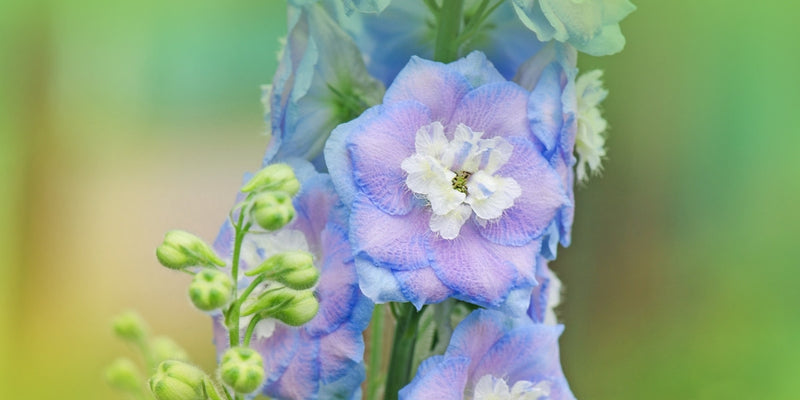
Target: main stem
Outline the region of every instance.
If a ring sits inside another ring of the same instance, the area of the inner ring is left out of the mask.
[[[401,312],[398,316],[392,348],[389,368],[386,386],[384,396],[384,400],[394,400],[398,399],[398,392],[410,382],[413,357],[416,342],[421,311],[417,311],[411,303],[402,303],[400,306]]]
[[[443,0],[442,5],[439,9],[436,19],[438,26],[435,43],[434,56],[434,60],[441,62],[448,63],[456,60],[458,56],[458,51],[457,40],[460,33],[462,18],[464,0]]]
[[[238,275],[240,255],[242,243],[249,226],[243,226],[245,210],[240,210],[238,221],[235,226],[235,237],[233,254],[231,268],[231,274],[234,284],[232,306],[226,316],[226,323],[229,333],[229,343],[232,348],[239,344],[239,317],[241,305],[238,300],[238,287],[235,287],[238,283]]]

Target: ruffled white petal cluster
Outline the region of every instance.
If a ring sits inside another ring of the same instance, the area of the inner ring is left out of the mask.
[[[550,393],[550,385],[546,382],[539,382],[535,384],[524,380],[515,382],[513,386],[509,388],[508,383],[503,379],[497,378],[491,375],[485,375],[479,379],[474,389],[473,400],[543,400],[547,399]]]
[[[601,115],[599,104],[607,97],[608,91],[602,87],[602,71],[594,70],[581,75],[576,82],[578,116],[575,149],[577,156],[576,174],[579,181],[585,182],[591,174],[597,174],[602,168],[601,162],[606,154],[604,134],[607,128],[607,123]]]

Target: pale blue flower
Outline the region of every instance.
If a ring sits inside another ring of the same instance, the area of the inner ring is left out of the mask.
[[[262,393],[274,399],[341,399],[360,398],[360,385],[365,375],[363,361],[364,344],[363,333],[369,323],[373,305],[359,290],[346,229],[346,213],[338,199],[328,176],[315,173],[312,166],[298,161],[291,162],[303,186],[294,201],[297,217],[288,225],[277,232],[246,235],[242,248],[241,268],[245,271],[258,265],[267,258],[282,251],[306,250],[315,255],[315,264],[322,274],[314,291],[319,303],[319,312],[310,322],[300,327],[293,327],[272,319],[263,320],[257,325],[251,346],[262,354],[267,379]],[[215,250],[224,257],[231,257],[233,242],[233,227],[227,222],[222,228],[215,244]],[[220,355],[228,346],[228,333],[219,314],[214,321],[215,342]],[[240,279],[239,288],[245,288],[252,279],[245,276]],[[247,323],[244,318],[240,325],[243,330]]]
[[[511,0],[515,10],[523,23],[535,33],[540,41],[547,41],[554,40],[571,44],[579,51],[592,55],[599,56],[613,54],[622,50],[625,44],[625,40],[618,23],[630,13],[635,10],[635,6],[628,0]]]
[[[536,323],[542,323],[550,325],[554,325],[558,322],[555,313],[555,308],[560,304],[561,298],[561,282],[555,274],[547,265],[547,260],[542,255],[537,265],[536,278],[538,285],[532,289],[527,315]]]
[[[351,39],[338,25],[322,5],[315,2],[305,2],[303,6],[288,5],[288,35],[272,85],[268,86],[265,101],[270,119],[271,138],[264,160],[264,165],[294,157],[304,158],[313,162],[318,169],[325,169],[321,154],[325,141],[334,127],[357,116],[367,107],[378,103],[384,92],[383,84],[368,75],[359,50]]]
[[[571,243],[571,230],[574,217],[574,170],[575,160],[574,153],[577,124],[576,112],[577,104],[575,89],[576,63],[577,55],[574,48],[555,42],[550,42],[521,66],[515,81],[531,92],[527,106],[527,114],[531,131],[542,154],[559,174],[570,201],[560,209],[556,218],[546,232],[542,254],[549,259],[555,259],[559,242],[566,247]]]
[[[357,119],[336,128],[326,146],[325,157],[335,185],[344,203],[350,207],[350,239],[354,249],[361,288],[374,302],[410,301],[418,307],[453,297],[484,306],[500,307],[516,289],[529,289],[536,284],[534,273],[542,236],[561,208],[569,202],[557,171],[542,154],[526,116],[530,94],[517,84],[506,81],[481,53],[475,52],[465,58],[446,65],[413,57],[387,91],[383,104],[370,109]],[[551,94],[560,99],[560,89]]]
[[[401,400],[425,400],[429,399],[446,400],[484,400],[497,399],[520,400],[575,400],[574,396],[570,390],[560,364],[558,340],[564,326],[537,324],[526,318],[515,319],[497,311],[485,310],[476,310],[457,326],[444,355],[431,357],[420,365],[412,382],[398,393]]]
[[[347,18],[340,19],[343,28],[351,34],[364,54],[369,72],[388,86],[413,55],[432,60],[436,32],[434,16],[421,0],[403,1],[394,1],[379,14],[372,15],[354,14]],[[477,34],[461,46],[459,53],[462,56],[476,50],[483,52],[505,79],[513,78],[521,64],[538,51],[543,44],[537,39],[535,34],[523,25],[515,14],[510,2],[506,2],[493,12]],[[465,16],[476,9],[480,1],[468,0],[465,3]]]

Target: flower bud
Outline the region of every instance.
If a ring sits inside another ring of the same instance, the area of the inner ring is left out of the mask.
[[[291,198],[286,192],[265,192],[257,196],[253,201],[251,211],[251,215],[258,225],[269,231],[273,231],[281,228],[287,224],[294,218],[295,212]]]
[[[161,363],[158,367],[156,373],[149,379],[149,385],[152,392],[158,400],[205,400],[204,381],[206,377],[205,373],[197,367],[180,361],[169,360]]]
[[[264,313],[270,316],[276,311],[292,303],[300,292],[279,285],[275,285],[260,293],[254,301],[250,302],[245,302],[241,311],[240,316],[246,316],[258,313]]]
[[[116,360],[106,368],[105,375],[107,382],[116,389],[124,392],[133,393],[137,393],[141,392],[144,380],[135,364],[130,360],[126,358],[121,358]]]
[[[269,258],[257,267],[247,272],[246,275],[251,276],[258,275],[263,273],[268,279],[276,281],[292,289],[299,290],[304,290],[313,287],[317,282],[319,278],[319,270],[314,266],[312,254],[304,251],[291,251],[277,254]]]
[[[187,362],[189,361],[189,357],[187,353],[183,348],[168,337],[161,336],[153,339],[150,343],[150,348],[151,356],[154,362],[157,363],[168,360],[174,360]]]
[[[166,233],[164,240],[161,245],[157,248],[156,253],[158,259],[161,264],[168,268],[177,269],[200,265],[207,266],[224,266],[225,264],[204,241],[196,236],[184,231],[177,230],[173,230]]]
[[[131,311],[119,315],[112,320],[112,325],[114,333],[123,340],[134,342],[140,342],[146,340],[148,327],[139,315]]]
[[[203,269],[195,275],[189,286],[189,296],[193,304],[200,310],[209,311],[219,308],[225,305],[230,301],[234,284],[232,278],[226,273],[217,270],[207,269]]]
[[[299,191],[300,185],[291,167],[286,164],[273,164],[264,168],[257,173],[242,187],[241,191],[245,193],[253,191],[281,191],[293,196]]]
[[[308,322],[315,317],[319,309],[319,302],[311,291],[301,291],[299,295],[294,298],[292,303],[285,307],[274,313],[273,317],[291,326],[300,326]]]
[[[259,353],[252,349],[247,347],[235,347],[226,351],[222,358],[220,366],[220,373],[222,381],[238,393],[243,394],[251,393],[257,390],[262,384],[265,378],[265,374],[262,357]]]

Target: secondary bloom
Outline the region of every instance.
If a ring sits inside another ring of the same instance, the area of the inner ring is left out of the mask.
[[[597,56],[613,54],[622,50],[625,44],[625,39],[620,30],[619,22],[630,13],[635,10],[635,6],[627,0],[511,0],[514,8],[522,22],[535,33],[540,41],[548,41],[553,40],[569,43],[580,51]]]
[[[502,313],[488,310],[476,310],[457,326],[444,355],[431,357],[421,364],[413,381],[399,392],[399,399],[406,400],[437,399],[442,400],[563,400],[574,399],[560,365],[558,339],[564,326],[535,324],[529,319],[514,319]]]
[[[296,219],[278,232],[247,235],[242,246],[241,268],[245,271],[261,264],[264,260],[277,253],[298,250],[308,251],[314,255],[315,263],[321,274],[315,292],[319,305],[319,312],[311,321],[300,327],[293,327],[273,319],[263,320],[258,324],[251,345],[263,356],[266,380],[262,393],[275,399],[310,399],[359,398],[359,384],[364,378],[363,356],[364,346],[362,334],[370,319],[373,305],[358,289],[356,273],[346,235],[346,217],[328,176],[316,174],[307,162],[305,167],[294,168],[303,185],[294,201]],[[222,228],[214,246],[219,254],[230,258],[233,245],[233,227],[227,222]],[[229,337],[221,316],[216,316],[214,324],[215,341],[220,354],[228,347]],[[251,278],[243,276],[238,285],[242,289],[248,286]],[[244,318],[240,325],[243,331],[248,321]]]
[[[417,306],[441,301],[450,296],[484,306],[500,307],[513,290],[535,286],[536,255],[541,247],[540,239],[560,208],[568,202],[559,175],[537,148],[526,115],[529,93],[518,85],[504,80],[481,53],[476,52],[463,59],[447,65],[413,57],[387,91],[383,104],[372,108],[355,120],[337,127],[326,146],[325,157],[335,185],[344,203],[350,206],[350,234],[362,291],[376,302],[411,301]]]
[[[345,18],[340,18],[340,22],[345,30],[350,33],[364,55],[369,72],[388,86],[406,64],[411,56],[417,56],[429,59],[433,58],[434,43],[436,35],[435,17],[423,1],[404,1],[392,1],[380,14],[353,14]],[[506,2],[493,11],[478,31],[461,45],[459,55],[465,55],[475,50],[483,52],[505,79],[513,78],[520,65],[539,50],[543,43],[537,39],[535,34],[520,22],[510,3]],[[480,1],[466,0],[464,7],[464,20],[468,21],[478,8]]]
[[[558,278],[548,266],[547,261],[544,257],[540,256],[540,260],[537,266],[536,278],[538,285],[534,287],[531,295],[527,315],[536,323],[542,323],[550,325],[555,325],[557,321],[554,309],[560,304],[561,298],[561,282]]]
[[[272,85],[267,87],[265,102],[270,120],[271,138],[264,160],[264,164],[294,157],[304,158],[313,162],[318,169],[325,170],[321,154],[326,139],[334,127],[359,115],[364,109],[379,102],[384,92],[383,84],[368,75],[359,50],[351,39],[336,23],[322,5],[307,1],[303,1],[288,5],[288,22],[289,32]]]
[[[530,127],[540,152],[558,172],[570,201],[560,209],[557,216],[546,232],[542,254],[549,259],[555,259],[558,242],[564,247],[569,246],[571,239],[571,229],[574,217],[574,169],[575,161],[574,152],[577,126],[576,117],[577,102],[575,92],[576,61],[577,54],[574,48],[557,43],[550,43],[521,66],[515,81],[531,92],[527,107],[527,114]]]
[[[576,171],[578,180],[582,182],[586,181],[591,173],[597,173],[602,169],[601,160],[606,155],[604,134],[608,126],[599,109],[599,104],[607,97],[608,91],[602,87],[602,71],[594,70],[583,74],[576,80],[577,104],[577,110],[578,118],[575,151],[577,155],[577,162]]]

